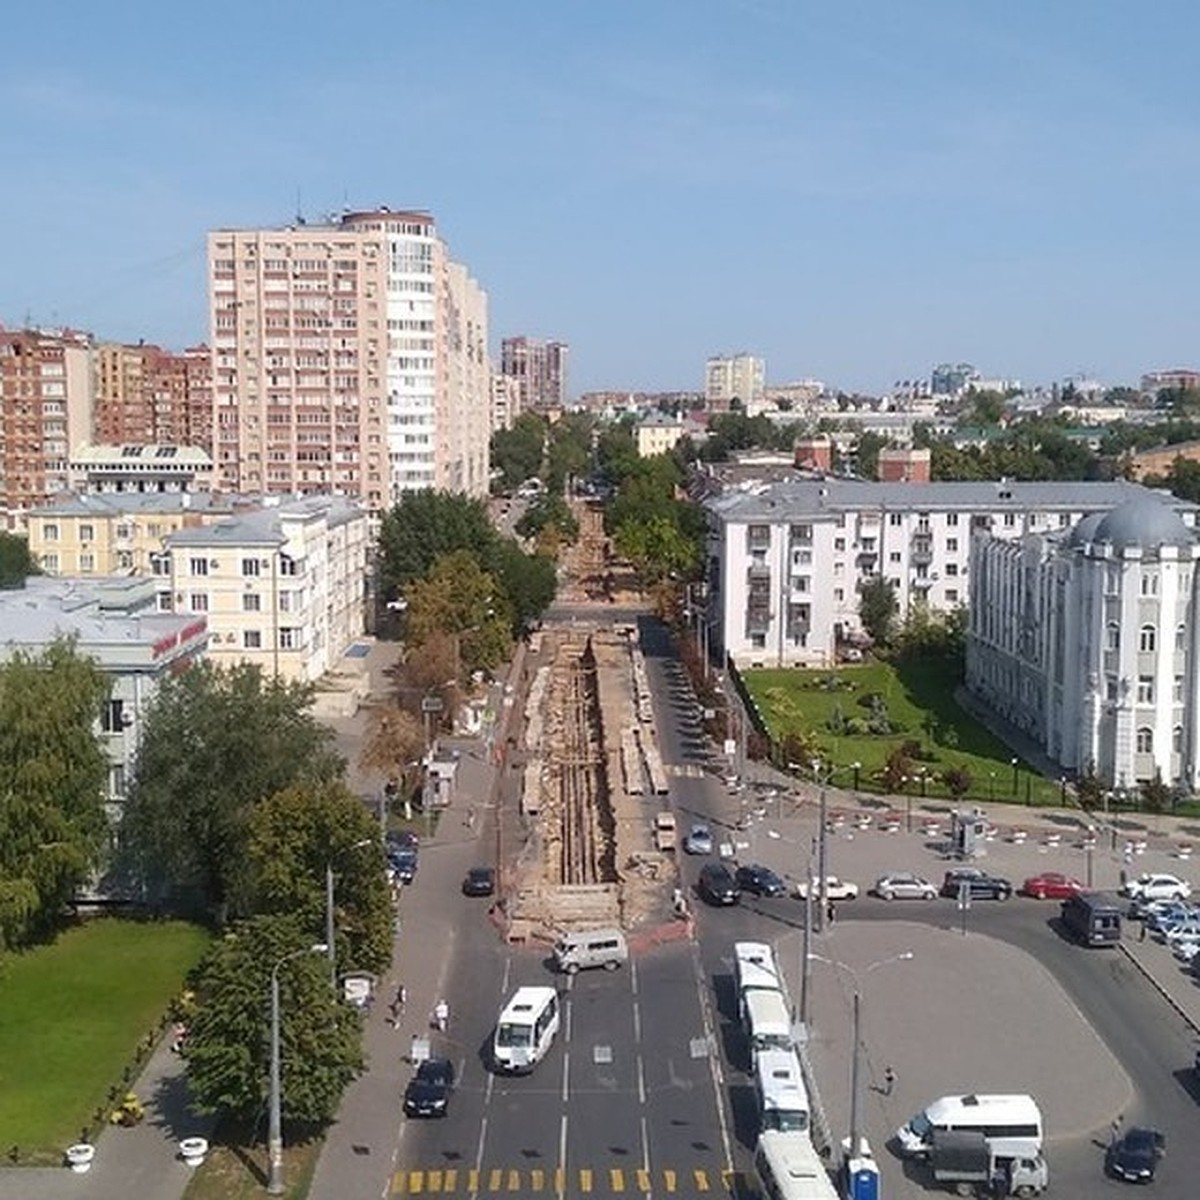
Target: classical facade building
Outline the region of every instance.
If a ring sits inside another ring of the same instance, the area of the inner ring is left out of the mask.
[[[1105,512],[1093,512],[1068,529],[1006,541],[987,534],[976,538],[971,551],[971,597],[967,649],[967,687],[995,711],[1032,737],[1067,772],[1095,771],[1111,788],[1124,789],[1155,778],[1195,790],[1200,782],[1200,554],[1196,506],[1144,491]]]
[[[861,583],[880,576],[894,588],[901,618],[915,602],[945,612],[968,603],[972,537],[984,532],[1005,540],[1068,528],[1088,514],[1105,512],[1133,497],[1157,494],[1129,483],[888,483],[827,479],[793,480],[730,489],[706,501],[709,518],[708,563],[710,643],[741,666],[825,666],[836,662],[839,643],[862,635],[859,611]],[[1190,512],[1193,506],[1175,501],[1179,510]]]
[[[635,428],[637,451],[640,457],[649,457],[669,453],[685,435],[686,430],[683,418],[659,412],[652,412],[647,414],[638,421]]]
[[[72,448],[69,464],[71,489],[75,491],[89,493],[119,493],[126,492],[163,493],[208,492],[212,483],[212,459],[207,451],[197,446],[169,444],[84,444]]]

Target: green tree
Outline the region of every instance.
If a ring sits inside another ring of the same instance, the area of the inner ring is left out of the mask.
[[[528,539],[536,538],[546,530],[551,529],[555,532],[560,543],[574,544],[579,538],[579,523],[566,499],[558,492],[548,492],[536,500],[522,515],[514,528],[521,537]]]
[[[27,537],[0,530],[0,589],[11,589],[21,587],[27,577],[40,572],[32,556]]]
[[[663,516],[653,516],[643,520],[635,519],[626,520],[618,529],[614,541],[618,553],[633,564],[644,586],[652,586],[670,578],[683,578],[692,574],[698,565],[696,546],[671,519]]]
[[[281,1021],[282,1109],[287,1121],[317,1126],[333,1119],[345,1089],[362,1070],[361,1022],[356,1010],[337,1002],[331,991],[326,958],[304,951],[315,943],[303,920],[295,916],[263,916],[238,924],[216,944],[195,975],[196,1011],[189,1025],[186,1047],[189,1089],[199,1111],[249,1121],[260,1117],[269,1095],[271,974],[278,964]]]
[[[545,420],[531,411],[517,417],[511,428],[499,430],[492,435],[490,454],[493,469],[499,472],[499,486],[502,491],[511,492],[527,479],[540,475],[544,456],[547,429]]]
[[[209,908],[218,922],[247,914],[232,905],[244,892],[248,823],[254,807],[290,786],[327,784],[340,779],[345,765],[332,746],[332,734],[312,718],[310,687],[266,678],[257,667],[242,665],[226,668],[204,663],[165,681],[149,706],[122,830],[126,863],[152,895],[181,900],[188,892]]]
[[[589,413],[569,413],[551,426],[544,481],[549,492],[561,495],[569,479],[585,474],[591,458],[591,442],[593,419]]]
[[[335,947],[339,973],[354,969],[381,973],[391,962],[393,916],[378,822],[360,800],[340,783],[287,788],[254,807],[248,822],[246,895],[238,909],[258,915],[295,915],[312,941],[324,939],[326,924],[326,871],[332,866],[335,885]]]
[[[875,479],[878,474],[878,463],[880,451],[888,445],[888,438],[868,430],[861,433],[857,438],[854,456],[857,475],[865,479]]]
[[[957,801],[967,794],[972,785],[972,778],[966,767],[958,766],[946,770],[942,776],[942,780],[953,798]]]
[[[610,486],[619,487],[623,480],[636,471],[642,462],[638,453],[636,436],[631,425],[626,422],[605,427],[598,436],[596,449],[600,472],[604,479]]]
[[[73,643],[62,639],[38,654],[17,653],[0,668],[0,947],[17,947],[46,932],[60,917],[68,902],[101,862],[109,826],[103,805],[109,763],[95,733],[110,686],[94,661],[78,654]]]
[[[863,627],[878,647],[887,647],[891,644],[898,608],[898,603],[894,589],[887,579],[880,575],[873,575],[860,585],[859,614]]]

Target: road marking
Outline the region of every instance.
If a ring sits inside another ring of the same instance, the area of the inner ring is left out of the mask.
[[[644,1168],[639,1168],[636,1172],[637,1190],[645,1194],[649,1193],[652,1188],[650,1172]]]
[[[508,1173],[507,1184],[507,1191],[519,1191],[521,1186],[520,1171],[516,1169],[510,1169]]]
[[[591,1170],[585,1168],[579,1170],[579,1182],[580,1190],[585,1193],[591,1193],[593,1184],[593,1174]]]
[[[709,1190],[709,1183],[707,1173],[701,1169],[693,1169],[693,1178],[696,1190],[705,1192]]]
[[[443,1176],[443,1187],[446,1192],[450,1193],[456,1190],[457,1182],[457,1168],[445,1169]]]
[[[434,1196],[462,1196],[476,1189],[487,1198],[518,1193],[545,1194],[552,1188],[554,1195],[561,1198],[572,1194],[651,1197],[661,1184],[661,1194],[680,1195],[681,1185],[686,1195],[723,1191],[730,1195],[740,1194],[745,1188],[746,1174],[730,1169],[716,1170],[704,1167],[653,1170],[647,1165],[631,1168],[626,1160],[621,1166],[582,1167],[570,1172],[562,1166],[553,1169],[501,1166],[480,1171],[438,1167],[397,1171],[388,1182],[385,1196],[406,1196],[426,1200]]]
[[[537,1168],[531,1169],[531,1191],[540,1192],[544,1189],[545,1175],[544,1170]]]
[[[489,1172],[488,1178],[487,1191],[494,1192],[500,1190],[501,1184],[503,1177],[503,1172],[501,1168],[492,1168]]]
[[[674,1170],[663,1170],[664,1189],[669,1193],[675,1193],[677,1186],[677,1176]]]
[[[727,1093],[725,1088],[720,1053],[708,1054],[708,1059],[714,1092],[714,1099],[724,1151],[725,1167],[731,1167],[733,1162],[731,1139],[723,1099]],[[691,946],[694,979],[700,1004],[702,1021],[708,1044],[714,1047],[718,1045],[706,979],[699,957],[699,943],[693,942]]]
[[[639,1101],[643,1106],[646,1102],[646,1089],[645,1082],[644,1063],[640,1054],[638,1054],[636,1062]]]
[[[479,1180],[485,1146],[488,1124],[488,1118],[486,1114],[481,1118],[479,1137],[473,1167],[468,1173],[468,1191],[473,1199],[478,1196],[479,1188]],[[494,1077],[489,1072],[489,1084]],[[490,1090],[487,1095],[490,1100]]]
[[[609,1168],[610,1189],[614,1192],[623,1192],[625,1188],[624,1171],[620,1168]]]
[[[481,1172],[479,1168],[471,1168],[468,1173],[468,1191],[474,1195],[478,1193]]]
[[[561,1092],[561,1098],[564,1103],[567,1103],[569,1096],[569,1068],[570,1060],[569,1051],[564,1051],[563,1066],[563,1072]]]
[[[437,1193],[443,1191],[443,1174],[442,1170],[432,1169],[428,1172],[427,1183],[428,1190],[432,1193]],[[448,1188],[444,1190],[449,1191],[453,1189]]]

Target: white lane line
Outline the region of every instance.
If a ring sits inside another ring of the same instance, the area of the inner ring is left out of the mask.
[[[564,1194],[565,1183],[567,1175],[568,1114],[562,1113],[560,1124],[559,1154],[558,1158],[561,1173],[558,1177],[561,1183],[557,1189],[557,1195],[561,1198]]]
[[[640,1007],[636,1001],[633,1003],[633,1022],[634,1038],[635,1044],[640,1044],[641,1040],[641,1028]]]
[[[733,1170],[732,1146],[728,1124],[722,1097],[726,1094],[720,1054],[714,1052],[718,1044],[716,1029],[699,954],[699,945],[694,941],[691,946],[694,978],[701,1012],[702,1023],[710,1048],[708,1057],[714,1092],[714,1098],[725,1156],[726,1170]]]
[[[640,1121],[641,1127],[642,1157],[642,1167],[648,1177],[650,1170],[648,1132],[647,1119],[643,1113]],[[653,1197],[653,1189],[644,1194],[648,1197]]]
[[[563,1073],[561,1093],[561,1098],[564,1104],[568,1102],[569,1090],[569,1066],[570,1064],[569,1051],[564,1051],[563,1066]]]
[[[481,1119],[480,1133],[474,1164],[477,1181],[482,1175],[481,1167],[483,1159],[488,1122],[486,1114]],[[476,1200],[479,1194],[478,1188],[470,1193],[471,1200]]]
[[[637,1077],[639,1101],[644,1106],[647,1098],[646,1093],[644,1067],[644,1061],[639,1053],[636,1060]],[[643,1129],[645,1126],[645,1118],[643,1115]]]

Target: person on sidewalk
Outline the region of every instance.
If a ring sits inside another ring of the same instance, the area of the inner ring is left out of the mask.
[[[398,1027],[399,1023],[399,1019],[402,1015],[406,1001],[406,988],[402,983],[398,988],[389,1007],[389,1023],[394,1027]]]
[[[827,902],[826,915],[828,925],[832,926],[835,922],[836,918],[836,910],[835,903],[832,899]]]
[[[893,1092],[896,1080],[896,1074],[892,1066],[888,1065],[885,1069],[883,1077],[883,1094],[886,1096],[891,1096]]]

